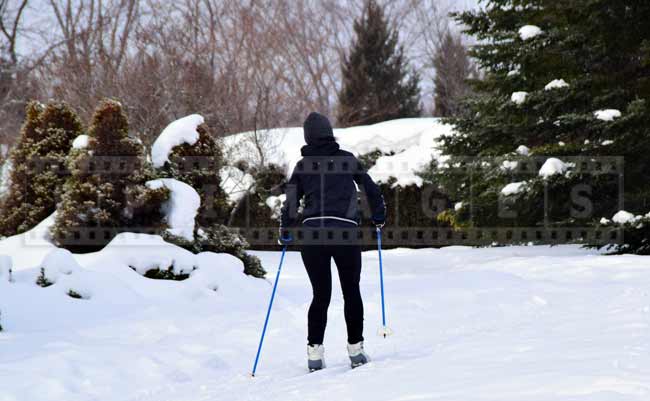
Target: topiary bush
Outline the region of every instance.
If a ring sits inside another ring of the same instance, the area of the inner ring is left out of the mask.
[[[31,101],[26,108],[26,119],[16,146],[11,153],[10,158],[11,172],[9,178],[9,186],[0,203],[0,235],[9,236],[24,232],[32,228],[54,212],[58,198],[67,176],[65,161],[75,138],[82,133],[82,123],[74,111],[66,103],[52,102],[45,105]]]
[[[160,206],[164,200],[168,199],[169,193],[166,188],[152,189],[146,188],[145,183],[150,177],[151,173],[144,156],[144,148],[140,141],[128,136],[128,122],[120,103],[114,100],[106,99],[101,102],[94,113],[88,133],[89,137],[88,147],[72,151],[67,164],[72,174],[65,184],[62,199],[58,206],[56,219],[51,231],[54,242],[60,247],[79,252],[93,251],[101,248],[113,239],[116,234],[127,231],[155,233],[161,231],[164,226]]]
[[[245,252],[249,245],[247,241],[235,230],[230,228],[225,225],[231,212],[225,193],[222,188],[220,172],[223,165],[223,158],[220,141],[213,137],[207,125],[203,123],[196,128],[198,139],[194,144],[183,143],[172,148],[167,161],[155,171],[158,178],[173,178],[192,186],[199,194],[201,198],[201,206],[196,217],[194,240],[190,241],[184,238],[166,233],[162,233],[165,240],[196,253],[203,252],[211,252],[228,253],[240,259],[244,264],[244,273],[257,277],[262,277],[266,274],[258,258]],[[163,271],[155,274],[168,274]]]

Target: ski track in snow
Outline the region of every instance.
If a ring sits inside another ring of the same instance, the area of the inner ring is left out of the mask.
[[[177,282],[160,283],[160,296],[124,302],[98,312],[91,301],[69,300],[79,311],[73,316],[61,316],[43,306],[12,304],[11,291],[20,291],[26,283],[10,283],[8,297],[0,293],[3,324],[8,330],[0,334],[0,401],[108,400],[113,401],[330,400],[414,401],[418,400],[589,401],[648,400],[650,393],[650,259],[638,256],[605,256],[573,246],[540,247],[465,248],[459,247],[417,250],[396,249],[384,252],[387,319],[395,334],[387,339],[376,336],[381,317],[377,252],[364,252],[362,291],[365,304],[366,348],[373,362],[352,371],[349,367],[345,347],[345,330],[341,292],[333,266],[333,295],[325,341],[327,369],[311,374],[306,373],[306,316],[311,290],[298,253],[288,252],[256,377],[249,377],[280,253],[256,252],[269,272],[267,281],[241,277],[257,291],[240,293],[222,288],[211,294],[194,293]],[[90,257],[75,255],[82,267]],[[36,322],[30,330],[20,326],[31,320]]]

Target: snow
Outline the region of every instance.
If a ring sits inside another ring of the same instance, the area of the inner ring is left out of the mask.
[[[527,97],[528,93],[524,91],[520,91],[512,93],[511,97],[511,101],[516,104],[520,105],[524,103]]]
[[[569,84],[563,79],[554,79],[546,85],[544,89],[547,91],[554,89],[564,88],[569,86]]]
[[[620,210],[612,217],[612,221],[619,224],[634,223],[640,218],[640,216],[636,216],[624,210]]]
[[[12,269],[13,265],[11,257],[8,255],[0,255],[0,281],[12,281]]]
[[[647,352],[650,305],[647,288],[650,278],[646,257],[633,255],[607,256],[575,246],[522,246],[491,248],[394,249],[383,252],[387,322],[395,334],[385,339],[374,335],[380,326],[381,312],[377,251],[364,252],[361,285],[365,309],[365,346],[372,363],[351,371],[345,349],[346,335],[339,281],[335,278],[325,343],[328,367],[321,372],[306,374],[306,314],[312,292],[298,252],[287,252],[256,377],[249,376],[272,289],[271,283],[241,275],[241,263],[228,255],[205,253],[194,256],[198,267],[186,281],[149,280],[131,270],[125,260],[151,246],[152,254],[172,251],[159,241],[129,239],[125,244],[92,254],[74,256],[83,268],[48,288],[37,287],[32,280],[37,272],[28,266],[19,266],[15,283],[0,282],[0,306],[4,331],[0,333],[1,399],[55,401],[265,400],[269,401],[331,399],[369,401],[417,400],[646,401],[650,388],[650,357]],[[280,256],[279,252],[255,252],[274,278]],[[90,294],[89,299],[77,300],[65,295],[65,288],[74,286]]]
[[[393,177],[397,179],[396,185],[405,186],[413,184],[422,186],[422,180],[416,173],[425,167],[431,160],[443,157],[438,147],[440,136],[453,133],[453,127],[443,123],[437,118],[408,118],[388,121],[372,125],[334,129],[334,134],[342,148],[358,156],[380,149],[385,155],[378,158],[374,167],[370,168],[368,172],[375,181],[386,182]],[[264,163],[273,163],[284,167],[288,176],[301,156],[300,148],[305,145],[302,126],[293,128],[281,128],[236,134],[224,138],[226,159],[231,160],[233,164],[239,160],[244,160],[253,165],[261,164],[260,149],[254,145],[253,139],[264,144],[262,147]],[[230,167],[227,172],[233,172]]]
[[[272,213],[272,219],[279,219],[281,212],[281,208],[283,204],[286,199],[286,194],[282,194],[277,196],[269,196],[266,200],[266,205],[271,209]]]
[[[507,171],[515,170],[517,168],[518,164],[518,162],[516,161],[512,161],[506,160],[502,162],[501,167],[502,170]]]
[[[170,160],[168,158],[174,147],[186,143],[193,146],[199,138],[199,134],[196,127],[204,123],[204,119],[201,115],[193,114],[172,122],[165,128],[152,145],[151,153],[151,157],[154,167],[161,167]]]
[[[45,256],[40,266],[41,273],[50,283],[56,283],[61,275],[70,275],[75,272],[78,272],[81,268],[72,255],[70,251],[63,249],[55,248]]]
[[[598,119],[604,121],[612,121],[616,118],[618,118],[622,115],[620,111],[616,109],[606,109],[602,110],[599,110],[594,112],[594,116]]]
[[[533,25],[525,25],[520,28],[518,32],[521,39],[525,41],[533,38],[543,33],[542,29],[537,26]]]
[[[605,140],[601,142],[601,145],[606,146],[613,144],[615,142],[612,140]]]
[[[460,211],[464,207],[464,203],[462,202],[457,202],[456,204],[455,202],[454,209],[456,211]]]
[[[528,156],[530,152],[530,150],[527,146],[523,145],[520,145],[516,150],[517,153],[524,156]]]
[[[525,184],[525,182],[513,182],[515,183],[510,183],[503,187],[501,191],[502,194],[507,196],[517,194],[521,192],[524,188]]]
[[[201,200],[199,195],[193,187],[176,179],[164,178],[148,181],[146,184],[148,188],[157,189],[164,187],[168,188],[170,192],[170,198],[162,206],[162,211],[165,216],[165,220],[168,226],[167,231],[174,235],[182,237],[189,241],[193,241],[194,235],[195,219],[201,204]]]
[[[88,147],[89,141],[89,136],[85,134],[84,134],[77,136],[74,140],[71,146],[75,149],[84,149]]]
[[[548,158],[539,170],[538,175],[545,178],[566,172],[569,166],[565,163],[559,159],[555,158]]]
[[[253,176],[233,166],[225,166],[220,170],[221,186],[228,198],[228,201],[232,204],[236,203],[250,191],[254,188],[255,180]]]

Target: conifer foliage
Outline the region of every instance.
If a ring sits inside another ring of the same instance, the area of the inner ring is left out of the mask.
[[[82,133],[82,123],[74,111],[65,103],[52,102],[46,105],[31,101],[26,107],[26,119],[22,127],[18,142],[10,157],[11,173],[9,179],[10,185],[0,204],[0,234],[6,236],[18,234],[29,230],[54,212],[57,198],[66,179],[65,168],[65,161],[74,139]]]
[[[355,39],[349,55],[342,64],[343,85],[339,97],[338,123],[343,126],[365,125],[398,118],[419,116],[421,112],[420,106],[419,75],[414,71],[410,71],[402,48],[398,43],[398,31],[390,28],[381,6],[374,0],[367,0],[362,17],[354,22]]]
[[[146,188],[144,184],[151,176],[152,171],[145,162],[143,145],[138,140],[128,136],[128,121],[119,102],[112,100],[104,100],[99,104],[92,118],[88,133],[89,137],[88,146],[82,149],[74,149],[69,158],[67,165],[72,174],[64,186],[64,190],[52,231],[52,236],[57,245],[76,251],[89,251],[103,247],[118,233],[124,231],[134,231],[157,232],[162,224],[162,216],[159,211],[161,203],[168,198],[170,192],[165,188],[155,190]]]
[[[475,85],[476,94],[466,102],[467,111],[449,121],[457,127],[457,134],[444,138],[444,152],[455,156],[442,166],[433,163],[429,171],[456,201],[463,201],[464,206],[451,213],[459,224],[472,224],[486,226],[548,226],[549,221],[577,226],[585,226],[616,211],[622,167],[615,161],[593,162],[594,157],[624,156],[625,209],[644,216],[650,209],[650,158],[650,72],[650,2],[591,0],[560,1],[548,0],[489,0],[482,9],[459,13],[455,16],[479,42],[470,52],[485,73],[485,78]],[[576,204],[575,191],[581,187],[588,191],[594,204],[583,210]],[[559,159],[550,164],[561,167],[553,174],[544,174],[540,168],[552,157]],[[503,203],[514,213],[504,213]]]

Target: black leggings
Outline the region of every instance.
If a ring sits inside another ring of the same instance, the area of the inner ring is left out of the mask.
[[[347,327],[348,343],[353,344],[363,340],[363,305],[359,287],[361,268],[361,250],[359,246],[351,245],[310,245],[304,247],[301,253],[302,259],[307,271],[313,290],[313,299],[308,314],[308,344],[322,344],[327,321],[327,312],[331,297],[332,286],[331,267],[331,259],[333,258],[336,264],[344,298],[344,314]]]

